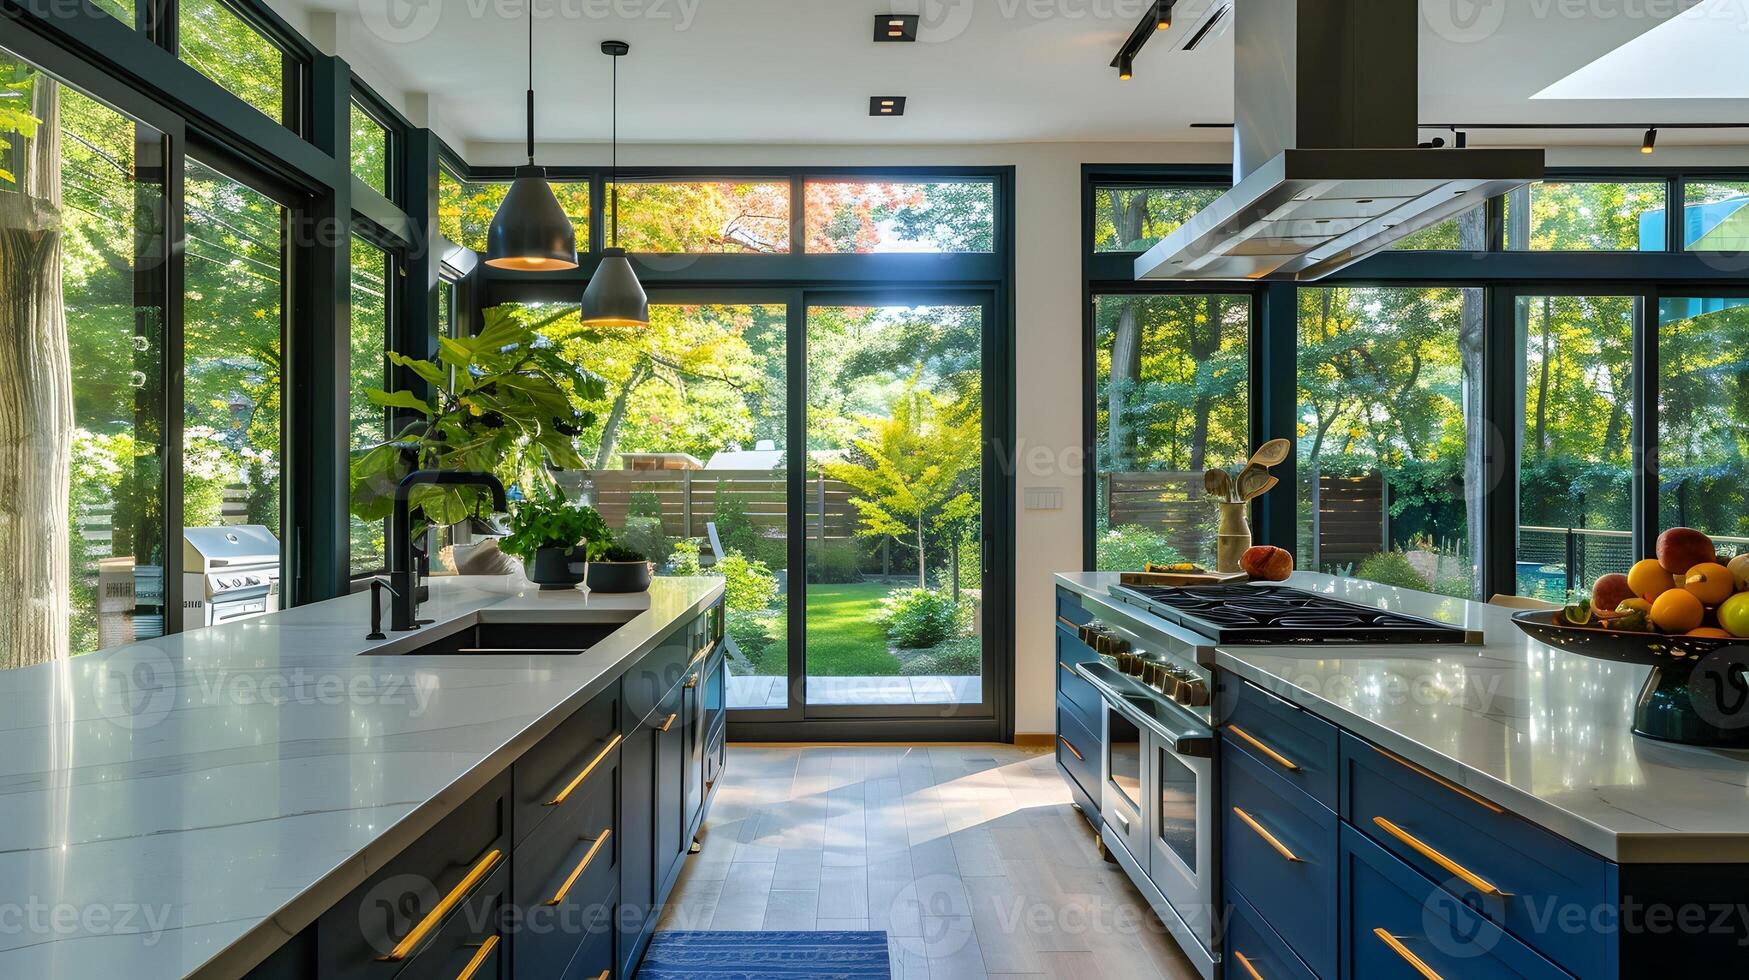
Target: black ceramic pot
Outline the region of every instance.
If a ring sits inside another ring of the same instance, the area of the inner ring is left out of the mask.
[[[585,550],[581,547],[546,547],[538,550],[533,560],[525,563],[525,571],[529,580],[539,585],[541,590],[558,590],[573,589],[584,580],[586,561]]]
[[[588,563],[586,581],[589,591],[605,593],[635,593],[647,590],[651,584],[653,567],[650,561],[618,562],[593,561]]]

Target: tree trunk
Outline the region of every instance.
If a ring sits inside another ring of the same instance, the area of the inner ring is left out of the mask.
[[[1213,357],[1220,350],[1222,331],[1219,297],[1211,295],[1205,299],[1204,315],[1205,329],[1200,335],[1193,317],[1190,326],[1189,347],[1192,358],[1199,365]],[[1200,388],[1193,401],[1193,428],[1188,469],[1192,472],[1199,472],[1205,469],[1207,444],[1210,425],[1209,416],[1212,406],[1211,396]]]
[[[921,514],[917,517],[916,526],[917,553],[918,569],[918,588],[927,588],[927,582],[926,578],[927,568],[925,545],[924,522]]]
[[[1543,309],[1540,333],[1540,346],[1539,385],[1536,399],[1534,441],[1538,458],[1546,457],[1548,449],[1547,440],[1547,411],[1552,363],[1554,359],[1552,328],[1552,297],[1545,296],[1542,303]]]
[[[951,540],[950,547],[949,561],[952,596],[955,602],[959,601],[960,591],[959,556],[960,543],[959,536],[955,535]]]
[[[1124,297],[1112,339],[1110,376],[1107,393],[1108,405],[1108,443],[1105,467],[1113,472],[1133,469],[1136,439],[1129,418],[1129,398],[1139,380],[1142,327],[1139,308],[1144,301],[1142,297]],[[1140,239],[1148,217],[1148,193],[1127,194],[1121,189],[1113,188],[1106,191],[1110,197],[1112,216],[1119,241],[1128,243]]]
[[[62,241],[58,94],[55,82],[39,74],[34,83],[33,114],[42,121],[35,138],[25,142],[16,188],[0,188],[0,542],[0,668],[12,668],[66,658],[69,654],[70,596],[70,447],[74,428],[69,354],[62,289]]]
[[[1485,296],[1481,289],[1466,289],[1462,292],[1459,342],[1461,366],[1462,410],[1466,428],[1465,464],[1463,470],[1466,528],[1467,559],[1471,564],[1473,591],[1482,596],[1480,577],[1483,548],[1483,501],[1489,481],[1487,454],[1492,434],[1484,429],[1482,378],[1483,374],[1485,326]],[[1459,223],[1460,248],[1481,252],[1487,246],[1487,219],[1483,208],[1464,214]]]
[[[624,419],[631,394],[653,374],[647,360],[640,360],[615,398],[602,430],[601,439],[593,468],[597,470],[606,469],[616,446],[618,430]]]

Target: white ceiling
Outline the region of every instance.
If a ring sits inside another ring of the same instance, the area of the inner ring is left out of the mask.
[[[599,52],[599,41],[613,37],[631,42],[631,55],[620,62],[621,140],[668,143],[969,143],[1035,141],[1210,141],[1190,124],[1231,120],[1231,44],[1226,36],[1189,53],[1176,49],[1211,0],[1182,0],[1171,34],[1153,38],[1137,60],[1135,80],[1121,83],[1107,64],[1150,0],[536,0],[535,45],[540,137],[543,142],[588,142],[607,138],[610,59]],[[1424,123],[1749,120],[1749,99],[1623,99],[1619,86],[1602,98],[1533,97],[1675,15],[1679,4],[1623,0],[1399,0],[1422,6],[1421,116]],[[329,15],[343,50],[369,82],[400,93],[426,93],[445,132],[470,144],[522,140],[526,0],[279,0],[295,23]],[[920,10],[925,20],[919,44],[872,43],[874,14]],[[904,118],[869,118],[869,95],[908,95]],[[1552,140],[1577,143],[1616,142],[1595,134],[1553,134]],[[1688,134],[1694,141],[1713,141],[1717,135]]]

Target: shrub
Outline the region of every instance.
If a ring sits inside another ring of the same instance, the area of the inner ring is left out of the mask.
[[[669,556],[671,574],[678,576],[696,576],[705,574],[701,559],[701,544],[698,538],[684,538],[675,543]]]
[[[1103,570],[1142,570],[1148,563],[1167,564],[1184,561],[1184,557],[1157,532],[1144,526],[1131,524],[1110,529],[1096,540],[1096,568]]]
[[[725,631],[743,657],[751,663],[753,672],[761,675],[784,674],[787,670],[787,662],[773,662],[784,656],[784,648],[776,642],[784,626],[784,618],[766,613],[755,613],[731,610],[726,614]]]
[[[1393,551],[1371,555],[1361,561],[1353,572],[1355,577],[1387,585],[1430,592],[1431,587],[1425,578],[1414,568],[1405,554]]]
[[[980,638],[968,636],[951,639],[927,653],[916,656],[901,666],[900,674],[910,676],[937,675],[962,676],[979,676],[982,671],[982,652]]]
[[[653,491],[641,490],[632,492],[629,496],[627,508],[628,516],[632,518],[655,518],[659,521],[662,515],[662,508],[659,495]]]
[[[669,543],[659,518],[640,516],[627,517],[624,527],[615,534],[616,541],[620,544],[638,551],[654,560],[661,561],[665,560],[669,553]]]
[[[725,600],[728,609],[749,612],[764,610],[772,606],[778,595],[777,579],[763,562],[747,558],[738,551],[729,550],[713,568],[711,572],[726,577]]]
[[[854,538],[838,539],[828,539],[811,545],[809,549],[810,564],[808,581],[817,584],[847,584],[861,581],[862,548]]]
[[[961,588],[975,590],[981,588],[981,541],[977,535],[971,534],[964,537],[960,543],[958,557],[958,583]],[[943,544],[939,563],[933,571],[936,580],[947,585],[950,589],[953,582],[953,567],[948,553],[952,544]]]
[[[715,490],[715,506],[713,517],[719,539],[726,551],[739,551],[743,554],[757,554],[759,534],[746,510],[746,502],[743,495],[725,487],[723,483],[717,482]]]
[[[1450,575],[1440,577],[1434,584],[1433,591],[1441,595],[1467,599],[1474,599],[1474,590],[1471,578],[1467,575]]]
[[[970,607],[955,602],[949,593],[935,589],[912,588],[895,591],[881,600],[882,609],[876,616],[892,642],[902,648],[923,648],[937,646],[961,633],[969,621]]]

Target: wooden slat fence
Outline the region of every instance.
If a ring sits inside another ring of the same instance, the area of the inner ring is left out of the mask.
[[[758,470],[621,470],[584,471],[560,474],[560,482],[568,491],[592,503],[611,527],[623,527],[634,494],[653,493],[659,505],[664,532],[671,537],[704,537],[707,523],[714,519],[720,494],[738,497],[753,525],[774,536],[783,536],[788,514],[787,485],[784,473]],[[815,475],[808,480],[806,526],[809,539],[836,538],[853,536],[858,515],[849,500],[853,493],[848,485]]]
[[[1179,471],[1119,472],[1102,474],[1109,527],[1115,528],[1127,525],[1140,525],[1159,531],[1176,551],[1189,558],[1212,557],[1214,553],[1216,510],[1204,487],[1202,474]]]
[[[1373,472],[1356,476],[1340,476],[1314,473],[1311,481],[1314,487],[1309,516],[1313,523],[1314,553],[1304,567],[1317,569],[1357,563],[1375,554],[1390,550],[1389,505],[1388,487],[1380,472]]]

